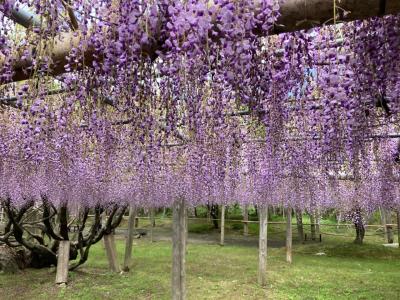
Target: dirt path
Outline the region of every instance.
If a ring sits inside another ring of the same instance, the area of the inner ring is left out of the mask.
[[[236,245],[254,247],[258,247],[258,236],[251,235],[245,236],[237,234],[238,235],[227,234],[229,235],[225,235],[225,245]],[[188,243],[201,244],[219,244],[220,240],[220,234],[215,231],[205,234],[193,233],[189,233],[188,238]],[[153,230],[153,241],[171,241],[172,232],[171,228],[165,227],[155,227]],[[272,240],[268,239],[268,247],[277,248],[284,247],[286,242],[278,240]],[[116,231],[116,234],[125,236],[127,230],[119,227]],[[140,230],[144,230],[148,233],[140,238],[146,239],[150,239],[150,231],[147,227]]]

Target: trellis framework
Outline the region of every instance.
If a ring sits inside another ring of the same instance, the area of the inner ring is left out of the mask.
[[[74,170],[92,179],[85,185],[101,189],[102,193],[87,192],[95,197],[110,198],[114,202],[133,194],[138,196],[131,200],[137,205],[166,205],[183,196],[193,204],[200,203],[199,191],[205,190],[209,199],[224,203],[241,198],[259,204],[284,202],[288,206],[325,204],[315,195],[327,189],[325,173],[317,174],[326,167],[335,174],[348,171],[356,183],[366,189],[377,178],[367,176],[369,169],[394,183],[393,165],[389,163],[381,175],[375,165],[363,166],[362,162],[379,152],[378,161],[393,161],[398,158],[385,157],[385,150],[392,151],[394,146],[384,142],[382,148],[365,141],[373,138],[397,138],[397,133],[390,132],[395,126],[370,132],[375,122],[386,118],[374,106],[380,106],[396,124],[398,107],[395,75],[398,67],[382,57],[383,52],[371,46],[371,40],[378,37],[373,28],[383,29],[385,38],[381,44],[396,53],[398,18],[390,17],[314,31],[323,46],[310,51],[307,46],[315,46],[306,32],[298,32],[261,41],[257,36],[279,31],[309,28],[331,19],[335,24],[345,15],[349,20],[400,12],[398,1],[341,1],[339,6],[334,0],[317,7],[315,1],[304,1],[304,10],[299,10],[297,1],[279,1],[282,16],[278,16],[278,2],[262,1],[252,4],[241,3],[245,11],[254,9],[259,15],[245,14],[246,24],[239,17],[230,22],[239,28],[239,34],[218,25],[231,15],[233,4],[228,1],[216,1],[208,5],[218,7],[211,15],[211,22],[203,17],[205,9],[190,2],[190,9],[168,1],[159,1],[158,6],[121,1],[120,5],[136,17],[133,23],[118,7],[118,3],[110,3],[110,18],[101,20],[94,29],[77,21],[71,14],[72,5],[67,6],[68,22],[57,21],[49,7],[43,10],[51,15],[45,20],[36,16],[29,23],[14,10],[4,9],[25,26],[34,25],[33,31],[46,39],[40,42],[41,56],[28,45],[19,54],[3,51],[0,66],[6,71],[1,78],[2,83],[34,77],[35,86],[18,85],[15,98],[7,96],[4,102],[21,108],[21,115],[10,112],[10,116],[29,129],[24,131],[29,142],[20,155],[29,162],[47,161],[61,154],[53,149],[60,147],[75,154],[80,164],[65,168],[66,173]],[[48,85],[47,75],[56,76],[66,71],[76,71],[57,77],[70,92],[54,111],[61,115],[56,118],[57,126],[47,126],[46,117],[53,112],[41,101]],[[346,30],[361,37],[349,45],[350,36],[344,36],[344,50],[332,50],[326,36],[333,35],[335,45],[339,34],[346,34]],[[314,93],[321,103],[309,103],[300,95],[293,95],[294,101],[283,101],[288,95],[303,90],[310,95]],[[60,141],[47,140],[45,147],[40,143],[41,131],[58,133]],[[203,29],[190,14],[192,9],[207,26],[213,38],[199,34]],[[356,58],[361,61],[363,53],[369,53],[368,59],[375,70],[348,62]],[[259,140],[262,135],[262,146],[257,149],[250,143],[242,143],[248,135]],[[310,21],[309,17],[316,8],[320,10],[319,22]],[[116,111],[102,106],[104,99],[116,99],[110,103]],[[250,115],[249,125],[232,117]],[[308,179],[308,190],[299,186],[298,178]],[[98,3],[95,17],[104,16],[102,3]],[[338,63],[351,68],[361,75],[348,74]],[[142,158],[127,166],[128,154]],[[97,168],[102,176],[99,180],[91,174],[90,168]],[[283,51],[270,56],[268,51],[279,46]],[[376,74],[372,88],[368,88],[370,73]],[[319,69],[317,79],[309,74],[310,68]],[[353,209],[360,213],[363,203],[355,202]],[[33,98],[33,103],[25,107],[22,98]],[[75,149],[73,133],[82,137]],[[66,24],[73,29],[55,31],[48,28],[62,28]],[[83,159],[75,152],[77,148],[88,155]],[[386,81],[379,77],[388,72],[393,76]],[[36,119],[38,109],[45,109],[41,119]],[[182,265],[184,251],[174,261]],[[78,114],[83,115],[88,122],[81,125]],[[172,182],[182,182],[184,188],[179,190]],[[141,187],[132,192],[129,186],[136,183]],[[111,177],[123,183],[113,187]],[[115,198],[107,189],[119,190]],[[109,172],[116,166],[125,172]],[[77,191],[73,196],[77,203],[81,200]],[[314,191],[309,187],[316,183],[321,186]],[[30,177],[47,176],[39,171]],[[175,298],[185,298],[183,289]],[[131,136],[128,141],[118,140],[122,136]],[[207,65],[205,72],[197,67],[202,64]],[[320,61],[321,47],[326,60]],[[182,25],[182,20],[191,24],[192,28]],[[285,190],[286,182],[295,192]],[[65,156],[55,162],[70,161]],[[141,176],[146,179],[141,182],[133,178]],[[170,139],[174,145],[179,140],[179,147],[171,147]],[[221,46],[219,39],[229,41]],[[151,190],[150,186],[157,186],[159,191]],[[199,45],[208,51],[199,52]],[[374,87],[379,91],[378,95],[372,92]],[[329,93],[333,88],[341,93]],[[59,42],[58,36],[68,37]],[[56,43],[48,48],[49,40]],[[60,180],[71,180],[68,175]],[[159,63],[161,68],[152,68]]]

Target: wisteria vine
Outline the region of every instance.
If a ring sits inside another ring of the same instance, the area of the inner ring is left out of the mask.
[[[340,24],[278,35],[271,35],[281,10],[275,0],[256,1],[206,0],[173,1],[169,0],[75,1],[71,4],[61,0],[41,1],[18,1],[28,5],[41,19],[40,24],[22,30],[6,16],[15,5],[12,0],[0,3],[0,84],[0,96],[6,99],[16,94],[15,102],[3,101],[0,126],[0,197],[9,198],[17,204],[46,195],[55,204],[66,203],[72,207],[93,206],[97,203],[129,203],[143,207],[167,206],[182,196],[191,205],[207,203],[243,203],[284,205],[308,210],[334,207],[346,211],[361,210],[367,214],[380,206],[399,207],[399,171],[398,117],[400,112],[400,16],[390,16]],[[51,76],[58,47],[70,39],[73,46],[65,58],[65,74]],[[15,72],[31,73],[32,80],[14,83]],[[68,14],[69,9],[75,12],[75,24]],[[55,95],[47,95],[53,89],[63,90]]]

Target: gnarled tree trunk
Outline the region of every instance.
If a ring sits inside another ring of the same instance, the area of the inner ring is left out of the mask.
[[[89,213],[89,209],[85,208],[76,216],[72,218],[73,222],[69,221],[68,209],[66,205],[57,208],[43,196],[41,205],[37,206],[33,200],[20,207],[14,207],[10,199],[6,199],[2,203],[5,210],[7,222],[0,232],[0,243],[12,248],[21,249],[27,249],[22,252],[17,253],[23,254],[24,259],[20,259],[11,252],[6,252],[3,248],[0,254],[0,259],[4,269],[12,269],[13,261],[10,257],[14,257],[20,268],[28,267],[39,268],[44,268],[57,265],[57,253],[61,242],[66,241],[70,241],[69,261],[76,260],[79,254],[79,261],[69,266],[71,271],[87,261],[90,247],[94,244],[101,240],[104,235],[109,234],[119,225],[126,208],[113,204],[106,207],[96,207],[94,211],[95,215],[94,221],[90,224],[89,230],[85,230]],[[105,210],[109,211],[109,217],[103,226],[101,223],[100,215]],[[41,217],[31,221],[27,216],[31,214],[33,210],[41,212]],[[72,222],[77,224],[72,226]],[[40,234],[36,234],[39,230]]]
[[[356,240],[355,238],[354,243],[359,244],[363,244],[363,240],[365,235],[365,228],[363,223],[361,222],[355,222],[354,225],[355,225],[356,233]]]

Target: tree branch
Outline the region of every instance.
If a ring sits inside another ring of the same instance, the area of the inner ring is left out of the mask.
[[[63,238],[55,233],[51,224],[49,216],[50,216],[50,209],[48,200],[43,195],[42,199],[43,203],[43,224],[45,225],[46,229],[46,234],[53,239],[59,241],[63,240]],[[53,208],[56,212],[57,215],[57,212],[54,207]]]

